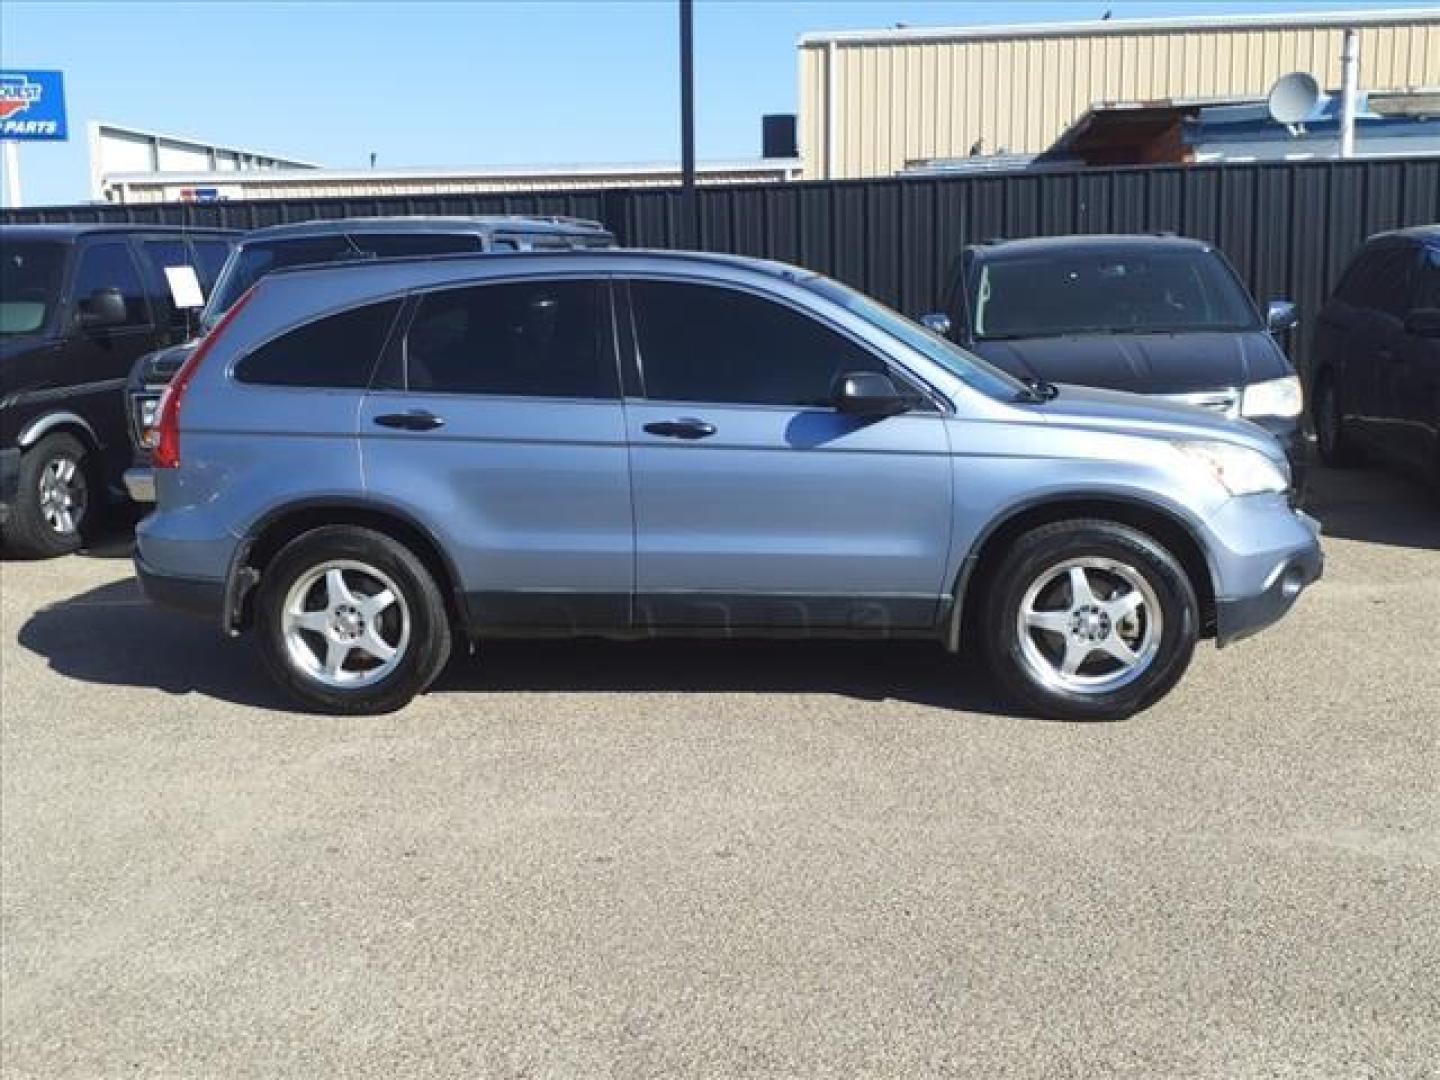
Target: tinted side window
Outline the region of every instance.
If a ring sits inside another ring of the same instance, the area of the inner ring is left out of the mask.
[[[1362,297],[1366,291],[1373,269],[1374,252],[1363,251],[1352,261],[1335,290],[1336,297],[1348,304],[1360,306]]]
[[[1339,293],[1346,302],[1355,306],[1398,316],[1403,314],[1411,287],[1412,271],[1416,258],[1415,249],[1407,245],[1385,244],[1364,252],[1341,283]]]
[[[479,236],[468,234],[393,233],[388,234],[364,234],[351,237],[361,251],[383,258],[480,251]]]
[[[1394,317],[1403,317],[1409,302],[1417,259],[1416,248],[1406,245],[1386,249],[1377,264],[1368,306]]]
[[[848,371],[885,371],[880,359],[808,317],[783,305],[735,290],[704,285],[635,280],[631,286],[639,350],[647,398],[659,400],[821,407],[830,405],[835,376]]]
[[[1418,308],[1440,308],[1440,249],[1432,248],[1425,250],[1418,278],[1413,307]]]
[[[235,378],[241,382],[283,386],[336,388],[363,388],[367,385],[400,306],[399,300],[368,305],[319,319],[280,336],[242,358],[235,370]]]
[[[410,390],[495,395],[596,398],[617,396],[616,371],[606,341],[602,285],[593,281],[549,281],[485,285],[437,292],[424,296],[410,325],[406,343],[407,383]]]
[[[193,265],[191,255],[183,239],[169,240],[145,240],[142,245],[146,257],[154,268],[154,275],[157,280],[162,308],[167,310],[172,324],[184,325],[186,319],[185,310],[176,306],[165,273],[166,268]]]
[[[118,289],[125,300],[127,315],[125,325],[149,325],[150,317],[140,277],[128,244],[123,242],[115,241],[88,245],[83,253],[76,273],[74,294],[79,310],[85,311],[91,294],[101,289]]]

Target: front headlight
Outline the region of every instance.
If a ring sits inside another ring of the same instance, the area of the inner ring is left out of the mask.
[[[1241,413],[1243,417],[1273,417],[1289,419],[1299,416],[1303,410],[1303,393],[1300,380],[1297,376],[1288,376],[1246,386],[1242,392]]]
[[[1207,440],[1175,441],[1176,448],[1189,457],[1206,465],[1217,480],[1234,496],[1287,491],[1290,482],[1285,470],[1261,452],[1238,444]]]

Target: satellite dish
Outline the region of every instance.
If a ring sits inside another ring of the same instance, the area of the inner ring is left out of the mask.
[[[1296,125],[1313,118],[1325,100],[1318,83],[1311,74],[1296,71],[1285,75],[1276,81],[1270,90],[1267,99],[1268,112],[1276,122],[1287,125]]]

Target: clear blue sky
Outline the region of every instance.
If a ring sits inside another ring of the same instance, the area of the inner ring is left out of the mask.
[[[406,3],[402,2],[74,3],[4,0],[0,4],[0,67],[60,68],[65,74],[72,140],[67,144],[26,144],[21,151],[25,201],[29,204],[85,201],[89,197],[85,122],[102,119],[345,167],[363,165],[373,150],[382,166],[648,161],[678,159],[677,18],[675,0]],[[1165,2],[989,2],[696,0],[697,143],[701,160],[758,156],[761,114],[796,110],[796,38],[809,30],[916,25],[958,25],[1096,18],[1110,8],[1115,17],[1364,8],[1365,0],[1202,3]]]

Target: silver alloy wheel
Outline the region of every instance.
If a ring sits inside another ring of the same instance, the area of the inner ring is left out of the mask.
[[[1158,600],[1148,580],[1134,567],[1104,558],[1076,558],[1059,563],[1038,575],[1023,595],[1017,615],[1016,628],[1024,661],[1040,682],[1052,687],[1087,695],[1110,693],[1138,679],[1153,663],[1159,649],[1164,621]]]
[[[41,471],[38,485],[39,505],[42,516],[50,529],[59,536],[72,536],[77,532],[88,503],[88,487],[83,470],[76,458],[61,454],[46,462]]]
[[[287,594],[282,610],[282,630],[288,656],[299,671],[328,687],[349,690],[371,686],[388,676],[403,661],[411,636],[411,617],[404,595],[388,575],[365,563],[349,560],[334,560],[317,565],[300,576]]]

